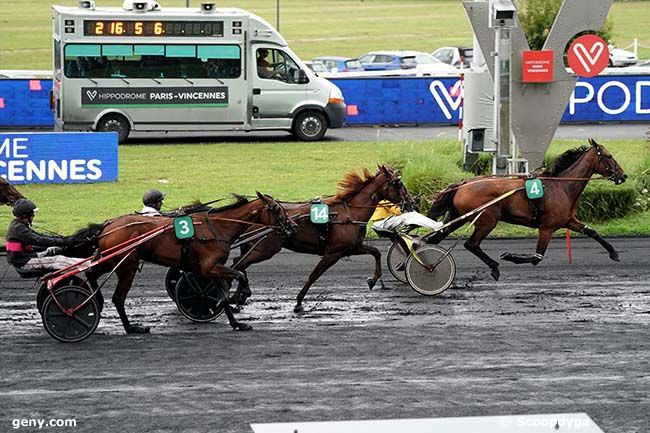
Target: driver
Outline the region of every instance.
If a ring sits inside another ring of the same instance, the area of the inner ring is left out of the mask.
[[[150,189],[144,193],[142,201],[144,206],[139,213],[143,215],[152,216],[162,216],[160,211],[162,207],[163,202],[165,198],[166,194],[156,189]]]
[[[15,218],[10,224],[7,232],[6,239],[7,261],[16,268],[25,271],[38,270],[49,271],[61,269],[79,263],[82,259],[66,257],[60,254],[64,247],[69,245],[68,239],[60,236],[48,236],[35,232],[31,227],[35,214],[38,209],[32,201],[25,199],[18,199],[13,206],[13,214]]]
[[[431,219],[426,216],[414,211],[402,213],[399,207],[387,201],[381,201],[371,219],[373,221],[373,227],[381,230],[396,231],[401,228],[406,226],[427,228],[434,231],[443,226],[443,223]]]
[[[277,66],[285,64],[283,62],[273,63],[268,61],[267,58],[269,54],[269,50],[262,48],[257,51],[257,64],[258,76],[262,78],[276,78],[274,79],[282,78],[283,74],[282,71],[276,69]]]

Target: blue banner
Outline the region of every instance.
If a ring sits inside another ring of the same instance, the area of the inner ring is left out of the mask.
[[[118,141],[117,132],[105,133],[0,133],[0,176],[15,184],[34,183],[88,183],[118,180]]]
[[[650,122],[650,75],[640,76],[599,76],[587,79],[581,78],[577,83],[561,122],[607,122],[611,121],[618,122],[639,121]]]
[[[456,78],[426,78],[400,77],[398,78],[339,78],[331,80],[341,88],[348,108],[346,123],[351,125],[374,124],[458,124],[458,118],[462,104],[460,94],[460,80]],[[650,75],[609,75],[579,79],[562,119],[563,123],[579,122],[584,123],[617,122],[650,122]]]
[[[52,110],[50,108],[50,92],[52,88],[52,80],[36,79],[0,79],[0,127],[6,128],[21,127],[52,127],[54,124],[54,118]]]
[[[396,77],[394,78],[357,78],[331,79],[341,90],[348,108],[346,119],[346,124],[352,125],[359,124],[380,124],[387,125],[410,124],[458,124],[459,110],[461,103],[460,78],[437,78]]]

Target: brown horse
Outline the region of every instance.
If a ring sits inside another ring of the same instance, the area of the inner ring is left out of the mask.
[[[140,260],[169,267],[175,267],[200,274],[206,278],[215,279],[238,280],[239,290],[249,287],[245,274],[224,265],[228,257],[231,243],[252,226],[270,226],[282,231],[292,233],[295,228],[289,219],[285,210],[271,197],[258,193],[259,199],[251,201],[239,196],[237,202],[229,206],[191,214],[195,227],[195,235],[191,240],[182,241],[177,238],[172,227],[173,218],[136,215],[128,215],[117,218],[104,224],[97,238],[98,250],[103,251],[160,228],[166,228],[161,234],[147,241],[129,253],[125,253],[97,264],[87,271],[88,282],[96,289],[98,277],[113,269],[122,260],[115,270],[118,282],[112,299],[127,333],[148,333],[150,328],[130,323],[124,308],[125,300],[131,287]],[[250,330],[251,326],[236,321],[229,305],[225,302],[224,307],[230,323],[234,330]],[[88,234],[81,230],[73,235],[73,239],[88,239]],[[94,230],[91,225],[87,230]]]
[[[25,198],[19,191],[4,178],[0,177],[0,204],[5,204],[11,206],[20,198]]]
[[[249,266],[269,259],[284,247],[296,252],[323,256],[310,274],[298,296],[294,312],[304,313],[302,302],[309,289],[320,276],[340,259],[347,256],[369,254],[375,258],[375,271],[373,276],[367,280],[371,289],[381,277],[381,254],[377,248],[363,244],[367,223],[380,200],[385,200],[412,205],[410,197],[399,176],[388,166],[380,165],[377,173],[373,176],[366,168],[360,173],[350,172],[339,181],[339,191],[335,196],[322,201],[329,206],[330,220],[328,224],[315,224],[309,221],[311,202],[289,203],[282,203],[289,215],[298,225],[294,236],[282,238],[276,233],[272,233],[248,254],[246,248],[242,248],[243,259],[237,264],[236,269],[243,271]],[[238,296],[242,293],[238,290],[234,298],[244,301]]]
[[[487,255],[480,247],[480,243],[495,227],[501,221],[539,229],[536,255],[527,255],[504,253],[500,258],[518,264],[525,263],[538,264],[543,258],[554,231],[560,228],[565,228],[585,234],[600,243],[608,252],[612,260],[619,261],[618,252],[594,230],[579,221],[577,217],[578,200],[592,175],[597,173],[617,184],[623,183],[627,177],[623,170],[608,151],[590,138],[590,145],[566,151],[555,160],[549,169],[538,174],[544,185],[544,195],[539,204],[529,201],[523,188],[525,179],[514,177],[499,178],[491,177],[481,177],[451,185],[440,193],[429,210],[428,216],[434,219],[446,214],[446,220],[455,219],[515,189],[520,190],[486,209],[478,219],[471,237],[463,245],[490,267],[492,277],[497,281],[500,275],[498,263]],[[449,234],[467,222],[466,218],[453,224],[446,230],[426,236],[423,240],[437,244]]]

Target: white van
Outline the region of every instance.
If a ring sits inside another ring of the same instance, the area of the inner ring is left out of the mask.
[[[53,104],[56,130],[116,131],[122,143],[132,131],[229,131],[286,130],[307,141],[322,139],[327,129],[343,126],[346,109],[341,91],[337,86],[312,72],[287,45],[283,37],[264,19],[241,9],[216,9],[213,3],[203,3],[200,8],[164,8],[152,1],[127,1],[123,8],[97,8],[92,0],[86,0],[76,7],[53,6],[53,49],[54,65]]]

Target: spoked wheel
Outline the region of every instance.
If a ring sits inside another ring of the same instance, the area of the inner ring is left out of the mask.
[[[207,279],[197,274],[189,272],[183,272],[176,286],[176,302],[179,310],[183,316],[195,322],[209,322],[214,320],[222,314],[224,309],[223,293],[228,294],[228,287],[223,280],[217,280]]]
[[[168,269],[165,279],[165,288],[169,297],[176,303],[176,286],[178,282],[182,277],[182,273],[180,269],[172,267]]]
[[[63,310],[59,306],[52,295],[48,295],[43,303],[42,312],[42,319],[44,327],[49,334],[54,338],[62,342],[68,343],[79,342],[87,338],[95,332],[100,320],[99,307],[95,298],[88,299],[89,293],[84,289],[78,286],[71,285],[59,288],[55,292],[55,296]],[[70,309],[74,309],[86,301],[89,300],[84,306],[76,311],[70,317],[64,312]]]
[[[402,246],[399,242],[393,242],[388,251],[387,256],[387,265],[390,272],[397,280],[403,283],[407,283],[405,272],[405,263],[407,258],[409,254],[405,252]]]
[[[456,266],[452,256],[448,251],[441,247],[433,245],[425,245],[414,252],[420,260],[419,262],[412,253],[408,258],[405,265],[405,275],[410,286],[417,292],[423,295],[432,296],[438,295],[451,286],[455,277],[456,271]],[[429,269],[425,266],[437,264],[434,269]]]
[[[55,288],[55,292],[59,288],[67,286],[76,286],[82,289],[87,291],[88,297],[92,292],[91,288],[85,283],[83,279],[74,275],[60,281]],[[46,283],[42,283],[39,288],[37,296],[37,308],[40,314],[42,312],[42,308],[45,300],[49,294]],[[104,306],[100,306],[100,313],[102,308]]]

